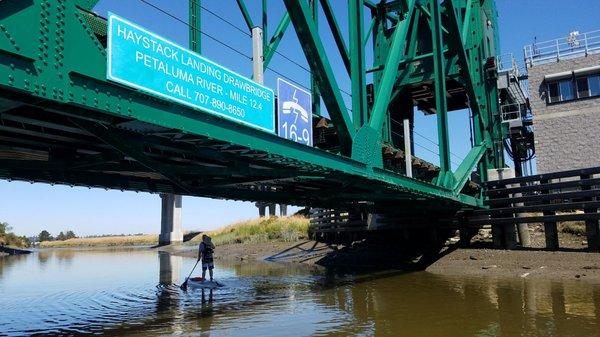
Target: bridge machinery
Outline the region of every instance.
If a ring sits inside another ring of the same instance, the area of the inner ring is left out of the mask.
[[[341,29],[330,1],[282,0],[287,10],[272,36],[268,34],[266,0],[263,4],[264,64],[266,70],[283,36],[292,24],[311,70],[313,96],[322,98],[329,118],[319,117],[318,99],[313,100],[316,127],[314,147],[309,147],[209,114],[107,80],[107,20],[91,12],[97,0],[1,0],[0,5],[0,179],[17,180],[311,206],[329,209],[367,209],[368,214],[390,214],[436,218],[463,210],[483,207],[483,195],[476,181],[487,181],[487,170],[505,166],[502,141],[507,132],[501,122],[494,61],[498,42],[495,3],[490,0],[448,0],[348,1],[348,30]],[[406,176],[403,132],[392,120],[413,120],[414,106],[437,117],[439,167],[414,157],[409,163],[415,174]],[[451,166],[448,121],[448,111],[468,108],[472,110],[473,147],[457,168]],[[320,32],[329,28],[347,74],[334,74]],[[200,48],[200,0],[191,0],[190,5],[190,37],[192,49]],[[351,112],[346,108],[338,83],[340,75],[351,78]],[[254,25],[243,0],[237,1],[249,28]],[[323,12],[330,27],[317,26],[315,16]],[[367,55],[372,56],[373,64],[366,67]],[[473,171],[478,178],[470,181]]]

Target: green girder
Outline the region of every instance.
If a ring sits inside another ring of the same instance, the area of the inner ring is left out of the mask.
[[[499,119],[496,83],[485,76],[485,61],[497,51],[484,43],[490,36],[494,46],[497,42],[495,6],[492,0],[447,0],[443,2],[415,0],[390,3],[355,0],[349,1],[349,50],[346,46],[334,12],[328,0],[319,0],[341,58],[352,79],[352,118],[348,112],[316,25],[317,1],[283,0],[287,10],[271,38],[264,40],[266,69],[288,27],[292,22],[312,72],[313,96],[321,95],[339,139],[341,155],[310,148],[197,111],[139,93],[106,80],[106,50],[89,23],[89,13],[96,1],[75,0],[55,1],[33,0],[29,2],[1,1],[0,11],[10,10],[10,15],[0,16],[0,86],[3,98],[11,102],[16,97],[26,97],[38,107],[74,118],[75,124],[168,180],[179,193],[189,188],[172,166],[158,164],[145,157],[140,147],[122,146],[112,125],[114,118],[138,121],[177,131],[185,135],[201,137],[244,147],[306,168],[308,178],[311,170],[335,172],[407,193],[415,198],[440,198],[480,208],[483,200],[461,193],[474,167],[478,167],[481,178],[486,181],[488,168],[503,167],[502,130]],[[380,144],[390,142],[390,118],[394,101],[419,83],[433,83],[439,136],[441,172],[435,183],[420,181],[384,169]],[[450,81],[463,87],[473,113],[474,147],[454,173],[450,168],[447,119],[448,107],[446,86]],[[373,34],[373,64],[369,71],[365,64],[366,46],[369,34]],[[192,25],[200,30],[199,0],[190,3]],[[234,193],[224,188],[220,195],[218,187],[206,187],[206,195],[232,197]],[[373,102],[367,103],[367,74],[373,70]],[[253,23],[243,0],[237,1],[247,26],[252,29]],[[368,31],[363,28],[364,8],[372,14]],[[200,51],[200,35],[190,37],[192,48]],[[34,37],[29,30],[22,29],[24,24],[34,26],[40,34]],[[266,10],[263,10],[263,26],[266,30]],[[345,193],[346,198],[360,198],[352,193]],[[84,177],[72,173],[74,182]],[[369,200],[370,195],[362,195],[361,200]],[[111,132],[101,132],[107,127]]]

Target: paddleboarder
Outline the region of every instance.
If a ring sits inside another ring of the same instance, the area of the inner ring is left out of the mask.
[[[199,246],[198,261],[202,260],[202,278],[205,279],[206,274],[206,270],[208,269],[211,283],[213,280],[213,272],[214,266],[213,255],[215,246],[212,242],[211,238],[209,236],[202,234],[202,241]]]

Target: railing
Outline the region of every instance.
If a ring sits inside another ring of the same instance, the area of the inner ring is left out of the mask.
[[[501,106],[501,122],[511,122],[517,120],[522,122],[522,117],[527,115],[527,105],[525,104],[511,103],[513,104],[506,104]]]
[[[514,71],[516,76],[518,76],[520,71],[519,66],[516,59],[513,54],[514,53],[505,53],[507,54],[503,54],[496,57],[497,60],[497,64],[498,72],[507,71]]]
[[[524,46],[524,53],[525,61],[528,67],[565,59],[589,55],[595,53],[600,53],[600,30],[597,30],[585,33],[572,32],[566,37]]]
[[[497,63],[497,69],[498,73],[504,72],[508,72],[510,76],[511,83],[518,83],[520,89],[523,94],[524,98],[529,98],[529,91],[527,79],[527,69],[524,65],[519,63],[512,53],[506,53],[496,57]],[[519,93],[512,93],[516,95]]]
[[[517,224],[538,223],[544,224],[547,248],[552,250],[559,249],[557,223],[575,221],[585,222],[588,248],[593,251],[600,251],[600,229],[599,225],[600,215],[600,167],[589,168],[543,174],[485,182],[485,194],[488,198],[486,202],[490,209],[478,210],[474,212],[474,217],[469,220],[470,225],[480,226],[491,224],[493,232],[496,226],[499,233],[504,226],[513,226]]]

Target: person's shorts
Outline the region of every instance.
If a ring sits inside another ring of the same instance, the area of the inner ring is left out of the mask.
[[[214,263],[213,261],[209,262],[204,262],[203,260],[202,264],[202,268],[203,270],[210,269],[210,270],[214,269]]]

